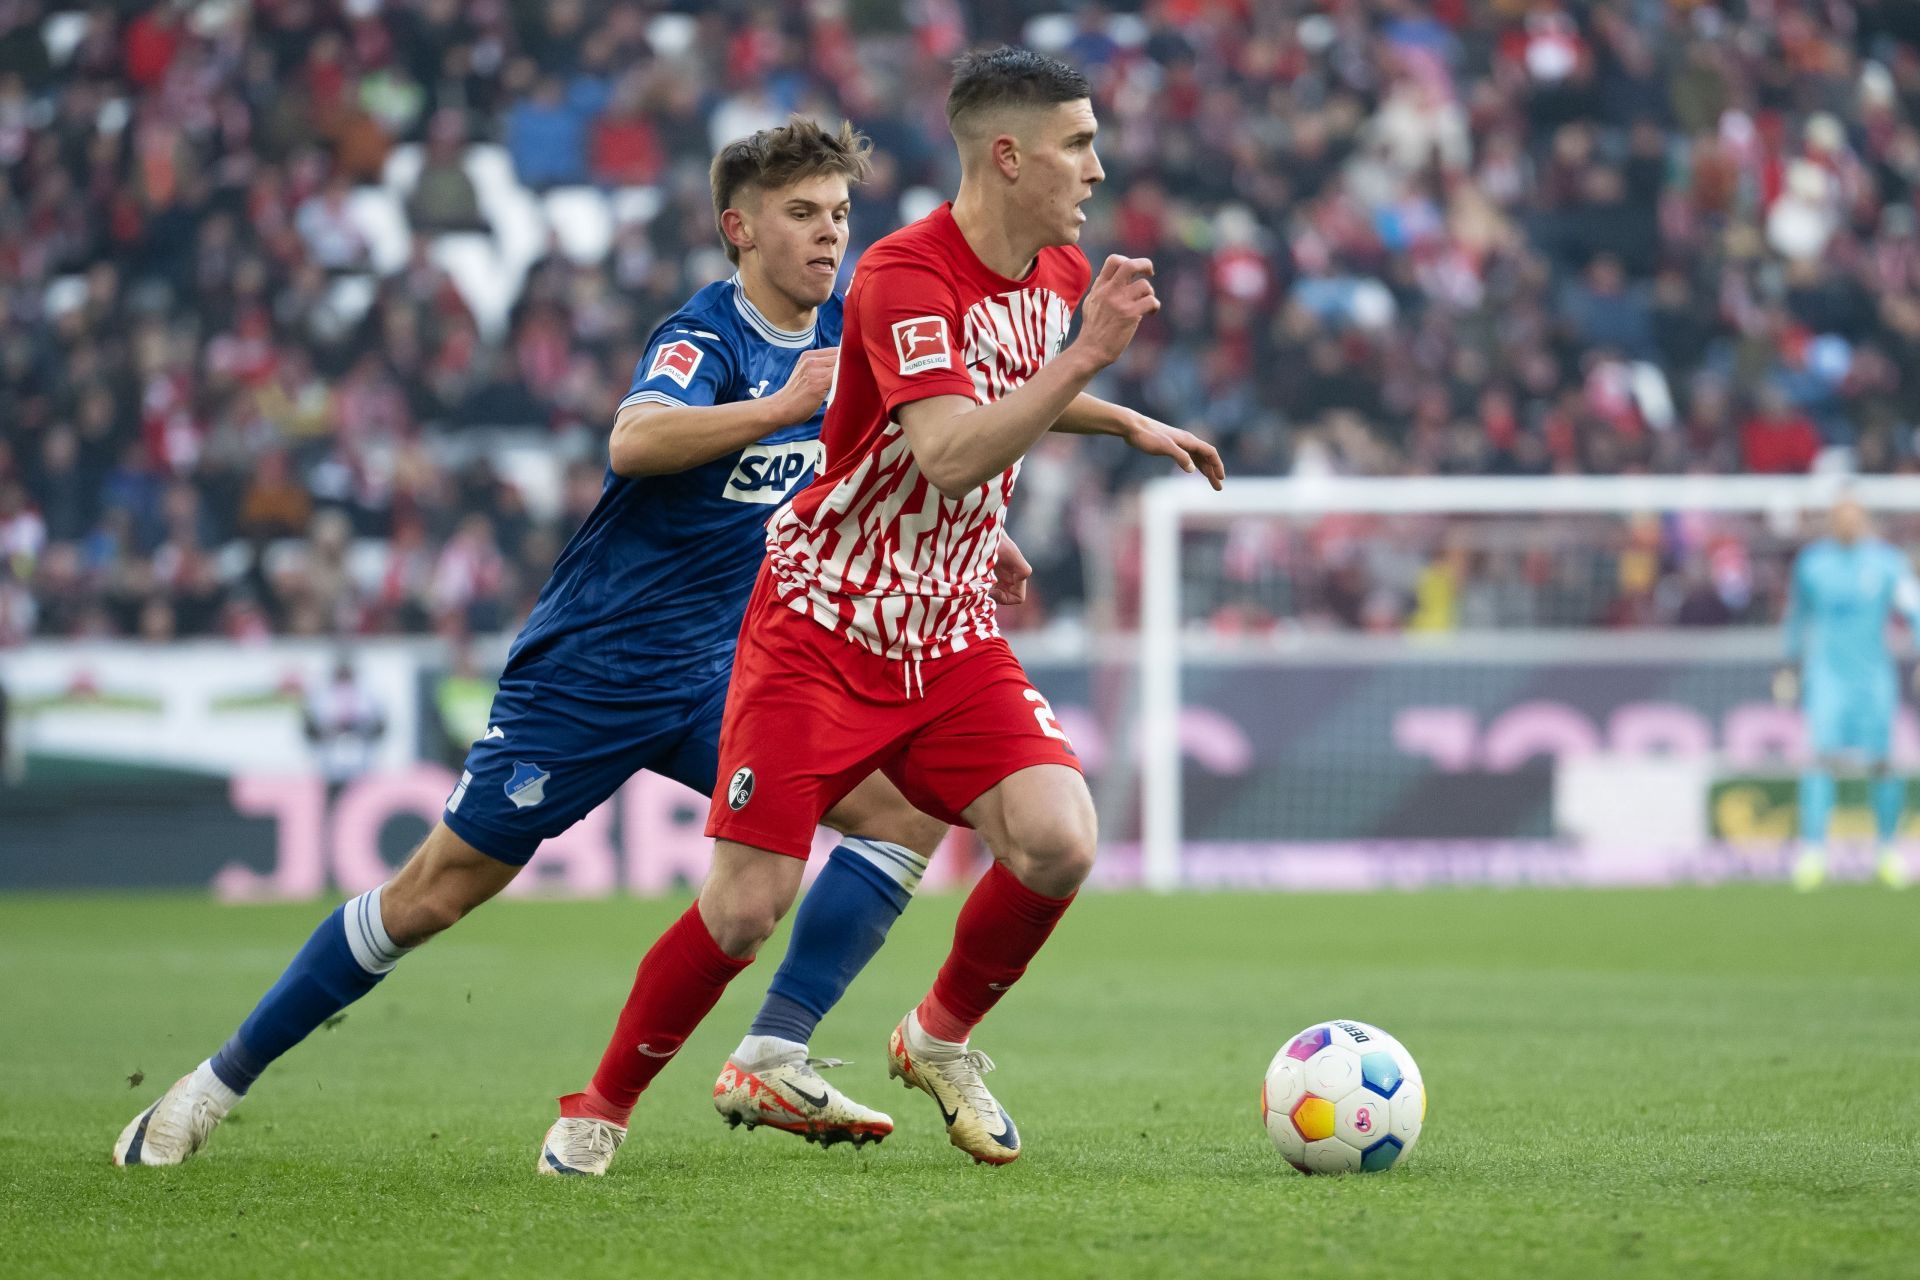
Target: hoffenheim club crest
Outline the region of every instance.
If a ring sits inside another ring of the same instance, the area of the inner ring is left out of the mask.
[[[511,776],[504,786],[505,794],[515,807],[522,809],[539,805],[545,800],[544,787],[552,775],[531,763],[515,761]]]

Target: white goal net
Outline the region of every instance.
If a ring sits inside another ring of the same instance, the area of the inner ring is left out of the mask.
[[[1798,711],[1771,703],[1767,678],[1780,661],[1779,617],[1795,552],[1824,529],[1825,512],[1845,493],[1874,513],[1878,533],[1909,549],[1920,544],[1920,480],[1824,477],[1445,478],[1234,480],[1222,494],[1182,478],[1150,485],[1143,503],[1138,655],[1132,704],[1139,753],[1112,762],[1100,782],[1104,826],[1153,888],[1241,883],[1354,888],[1442,881],[1659,882],[1775,875],[1793,828],[1793,779],[1802,755]],[[1919,747],[1910,710],[1897,731],[1896,760],[1909,765]],[[1845,838],[1861,821],[1844,782],[1836,837]]]

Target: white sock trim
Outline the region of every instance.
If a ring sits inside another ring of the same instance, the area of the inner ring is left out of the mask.
[[[392,941],[384,925],[380,903],[384,884],[349,901],[345,906],[344,923],[348,944],[357,963],[368,973],[383,974],[391,970],[411,948],[400,947]]]
[[[230,1110],[238,1103],[243,1095],[237,1093],[224,1083],[213,1069],[211,1059],[202,1062],[194,1072],[193,1087],[211,1097],[223,1112]]]
[[[841,846],[858,855],[891,878],[910,894],[916,890],[929,865],[929,859],[900,844],[849,835],[840,840]]]

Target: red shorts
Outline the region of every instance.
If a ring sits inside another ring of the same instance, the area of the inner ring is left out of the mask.
[[[918,809],[951,824],[966,825],[961,812],[992,787],[1020,769],[1046,763],[1081,768],[1067,737],[1003,639],[985,641],[952,655],[921,663],[879,658],[773,598],[762,575],[743,625],[727,700],[719,751],[718,779],[706,830],[708,835],[803,859],[809,854],[814,830],[832,807],[875,770],[882,771]]]

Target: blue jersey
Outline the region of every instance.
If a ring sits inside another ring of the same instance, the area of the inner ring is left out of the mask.
[[[698,677],[728,668],[750,591],[764,555],[764,527],[769,516],[822,468],[824,448],[819,439],[822,411],[806,422],[777,430],[756,443],[685,472],[625,479],[608,470],[598,504],[565,548],[508,657],[508,667],[538,658],[621,685]],[[743,401],[780,390],[805,351],[839,344],[843,307],[837,294],[817,310],[813,327],[800,333],[776,329],[748,300],[737,277],[705,287],[654,331],[623,404],[702,406]]]
[[[1920,586],[1905,555],[1879,539],[1865,538],[1851,544],[1826,538],[1804,547],[1794,563],[1786,627],[1787,655],[1802,664],[1809,679],[1882,680],[1893,665],[1885,634],[1890,615],[1897,610],[1920,631]]]

